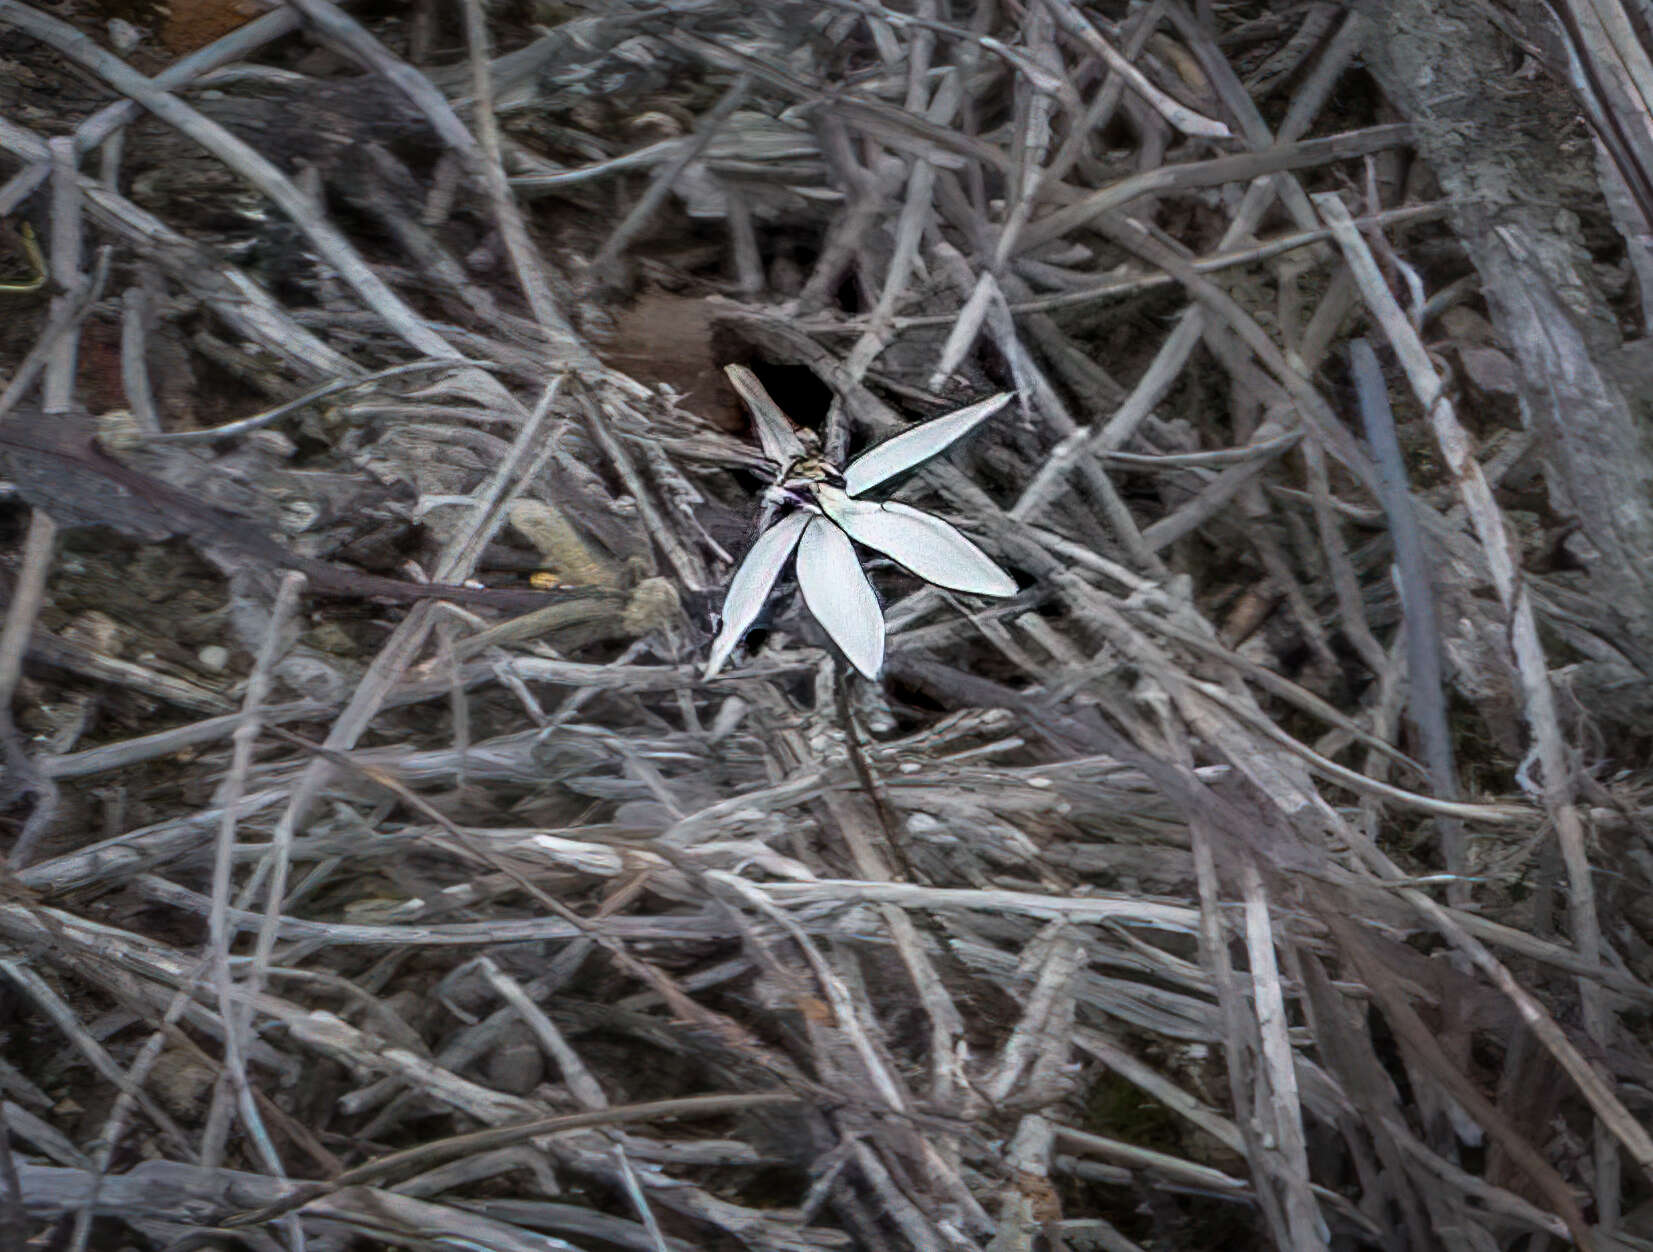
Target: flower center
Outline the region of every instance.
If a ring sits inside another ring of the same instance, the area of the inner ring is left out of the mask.
[[[766,494],[779,507],[800,508],[817,513],[822,512],[817,490],[823,486],[843,490],[846,482],[838,468],[822,458],[814,456],[804,456],[796,459],[787,465]]]

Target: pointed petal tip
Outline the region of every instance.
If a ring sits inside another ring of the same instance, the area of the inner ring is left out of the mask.
[[[809,610],[847,659],[864,676],[875,679],[882,667],[885,645],[885,627],[882,611],[848,536],[828,518],[818,517],[806,528],[798,549],[797,572],[800,589]]]
[[[744,365],[731,364],[724,367],[726,377],[749,411],[755,431],[767,458],[779,467],[804,454],[804,446],[798,433],[790,420],[770,396],[757,376]]]
[[[1000,598],[1012,597],[1018,594],[1020,589],[1014,579],[995,567],[998,577],[974,593],[981,595]]]
[[[717,676],[724,668],[738,643],[740,636],[732,633],[726,621],[713,641],[709,656],[702,675],[702,680],[707,681]]]
[[[810,519],[808,514],[797,513],[784,517],[762,532],[739,564],[731,580],[722,611],[722,626],[712,645],[705,677],[710,679],[722,668],[746,632],[757,618]]]
[[[821,501],[828,516],[856,541],[885,554],[923,580],[954,591],[985,596],[1009,597],[1019,593],[1016,582],[964,534],[940,518],[899,502],[875,503],[822,493]]]
[[[1016,393],[1005,392],[913,427],[869,449],[844,468],[845,490],[852,496],[857,496],[896,475],[913,468],[935,456],[1006,406]]]

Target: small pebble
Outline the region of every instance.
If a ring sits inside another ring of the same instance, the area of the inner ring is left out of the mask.
[[[300,654],[289,656],[275,668],[275,677],[303,698],[331,702],[341,699],[345,690],[345,680],[333,667],[314,657]]]
[[[128,56],[142,41],[143,37],[142,32],[129,22],[119,18],[113,18],[106,24],[112,46],[122,56]]]
[[[519,1096],[528,1095],[543,1079],[545,1074],[544,1057],[531,1032],[518,1022],[507,1027],[495,1049],[486,1058],[482,1069],[488,1084],[496,1090]]]

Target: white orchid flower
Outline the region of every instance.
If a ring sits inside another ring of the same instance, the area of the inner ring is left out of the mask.
[[[715,676],[756,619],[788,561],[796,554],[796,577],[806,606],[855,668],[868,678],[876,678],[884,660],[885,626],[881,609],[855,551],[854,542],[879,551],[932,585],[987,596],[1011,596],[1017,584],[974,544],[948,523],[904,504],[861,500],[864,493],[941,452],[1009,403],[1012,393],[1004,393],[906,431],[868,450],[840,470],[822,458],[809,455],[795,429],[749,369],[730,365],[725,372],[751,411],[764,454],[780,469],[774,484],[765,491],[764,527],[732,577],[705,675]]]

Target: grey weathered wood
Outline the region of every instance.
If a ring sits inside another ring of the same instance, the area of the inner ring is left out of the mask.
[[[1451,222],[1477,271],[1494,323],[1521,371],[1523,420],[1540,435],[1548,489],[1559,512],[1577,518],[1590,550],[1584,557],[1598,616],[1593,628],[1624,655],[1625,664],[1586,663],[1574,678],[1597,713],[1628,720],[1653,708],[1653,470],[1653,343],[1625,344],[1595,275],[1576,216],[1559,208],[1572,198],[1597,195],[1593,147],[1577,140],[1574,104],[1550,77],[1512,74],[1509,39],[1473,3],[1386,2],[1361,5],[1367,29],[1363,56],[1383,88],[1414,126],[1420,152],[1453,200]],[[1475,90],[1443,90],[1443,84],[1472,84]]]

